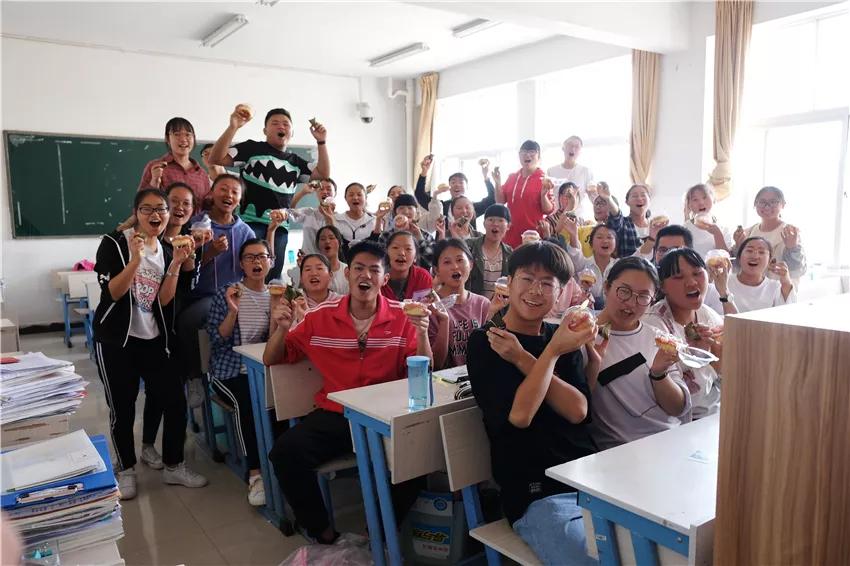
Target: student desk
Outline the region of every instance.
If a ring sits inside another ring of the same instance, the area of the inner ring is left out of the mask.
[[[454,396],[457,386],[437,380],[433,380],[434,404],[426,409],[415,411],[408,410],[408,384],[406,378],[394,381],[328,394],[329,399],[343,405],[345,415],[351,426],[374,562],[378,566],[385,565],[384,547],[378,513],[381,517],[391,566],[400,566],[402,562],[396,522],[390,492],[390,480],[395,484],[446,468],[439,419],[440,415],[475,406],[474,397],[455,401]]]
[[[97,283],[98,277],[97,273],[93,271],[56,271],[54,274],[54,287],[60,290],[60,299],[63,304],[63,309],[65,336],[65,342],[69,349],[72,345],[71,340],[72,331],[70,319],[70,309],[72,304],[78,304],[78,308],[84,308],[88,306],[87,301],[87,296],[86,282],[92,282]]]
[[[270,396],[269,373],[262,359],[265,343],[259,343],[234,347],[233,350],[241,355],[247,370],[262,477],[267,496],[266,504],[263,508],[265,516],[286,535],[292,534],[293,526],[286,516],[285,503],[276,475],[268,459],[268,455],[274,443],[273,424],[269,411],[274,406]]]
[[[715,415],[620,446],[547,469],[547,476],[578,488],[578,504],[591,514],[593,530],[586,522],[589,552],[593,554],[593,538],[602,566],[617,565],[622,562],[641,566],[673,563],[697,565],[712,565],[719,434],[719,415]]]

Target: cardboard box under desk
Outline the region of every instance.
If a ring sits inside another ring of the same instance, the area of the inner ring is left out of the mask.
[[[5,449],[15,446],[37,442],[69,433],[69,415],[54,415],[52,416],[28,419],[0,426],[0,445]]]

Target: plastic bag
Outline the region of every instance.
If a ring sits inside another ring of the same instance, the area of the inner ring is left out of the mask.
[[[287,557],[279,566],[365,566],[373,564],[371,552],[368,547],[368,538],[350,533],[345,533],[340,535],[333,545],[313,544],[300,547]]]

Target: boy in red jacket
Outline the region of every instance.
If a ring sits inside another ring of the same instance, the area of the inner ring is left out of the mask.
[[[324,379],[323,387],[316,395],[317,408],[297,425],[278,438],[269,456],[281,485],[282,490],[298,521],[311,537],[322,543],[332,543],[338,535],[330,526],[314,471],[316,467],[352,450],[351,435],[341,406],[327,399],[328,393],[399,379],[405,376],[406,357],[414,355],[431,356],[427,316],[405,316],[400,303],[383,297],[380,291],[388,278],[386,250],[372,241],[362,241],[351,248],[349,265],[346,269],[351,294],[324,303],[307,312],[303,321],[292,330],[292,305],[284,299],[273,309],[272,331],[263,356],[264,364],[295,363],[307,356]]]

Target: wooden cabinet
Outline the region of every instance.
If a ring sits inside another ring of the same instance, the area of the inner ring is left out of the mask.
[[[714,563],[721,565],[827,565],[850,564],[850,294],[727,317],[725,327]]]

